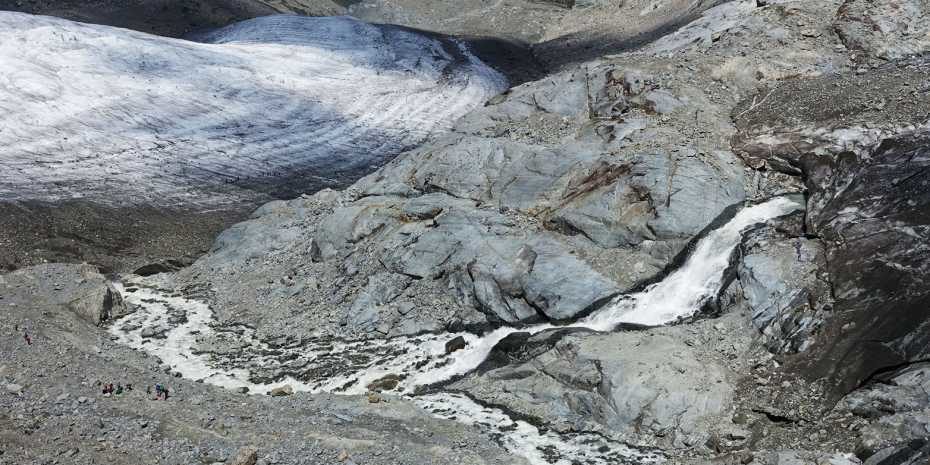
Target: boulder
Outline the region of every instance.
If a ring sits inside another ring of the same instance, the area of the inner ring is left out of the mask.
[[[448,354],[461,350],[467,347],[467,343],[463,336],[458,336],[446,342],[445,347],[445,352]]]
[[[294,392],[292,385],[286,385],[274,388],[269,391],[268,390],[268,394],[273,397],[279,397],[292,395]]]
[[[375,380],[368,384],[367,389],[371,391],[377,392],[388,391],[392,390],[396,388],[401,378],[397,375],[391,374]]]
[[[58,307],[70,312],[85,322],[96,326],[124,315],[128,310],[120,294],[106,277],[101,274],[96,267],[85,264],[43,264],[17,270],[6,277],[9,281],[33,290],[31,298],[37,303],[50,307]],[[17,287],[16,290],[23,291],[23,287]],[[1,280],[0,285],[5,283]]]
[[[604,430],[628,440],[675,447],[703,444],[710,429],[730,408],[733,392],[732,376],[727,367],[706,358],[695,348],[685,343],[680,330],[675,329],[653,334],[646,332],[626,332],[610,334],[592,334],[585,332],[517,334],[502,341],[477,373],[454,383],[451,387],[463,391],[485,403],[505,406],[508,410],[518,412],[561,431]]]
[[[257,448],[249,446],[239,449],[235,456],[224,462],[229,465],[255,465],[258,459]]]
[[[68,304],[69,308],[87,321],[98,325],[125,313],[126,309],[121,296],[108,282],[104,281],[100,275],[96,274],[95,279],[96,283],[87,287]]]

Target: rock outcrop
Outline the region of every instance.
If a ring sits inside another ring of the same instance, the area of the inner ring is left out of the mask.
[[[128,310],[124,304],[121,295],[95,267],[88,265],[45,264],[22,269],[15,272],[0,276],[0,295],[10,296],[3,301],[12,306],[23,305],[18,299],[31,298],[30,306],[40,302],[51,308],[61,308],[71,312],[81,319],[93,325],[100,325],[125,314]]]
[[[862,52],[866,59],[871,57],[887,60],[899,59],[911,55],[918,55],[930,50],[930,4],[922,0],[880,0],[876,1],[858,0],[846,0],[838,12],[835,29],[849,49]]]
[[[683,448],[704,445],[711,433],[728,418],[734,394],[735,375],[726,361],[726,355],[739,353],[732,348],[749,340],[735,337],[732,346],[715,353],[714,339],[703,339],[693,328],[679,327],[660,331],[638,331],[609,334],[590,334],[583,331],[565,335],[547,332],[525,339],[505,340],[476,373],[452,384],[449,388],[464,391],[484,403],[503,406],[560,431],[597,431],[638,444],[659,445],[669,448]],[[731,318],[725,323],[719,323],[721,334],[741,325],[738,318]]]
[[[516,88],[458,122],[452,133],[400,157],[340,195],[325,193],[263,208],[250,220],[220,235],[213,252],[192,268],[217,285],[222,302],[256,302],[238,286],[244,274],[258,278],[282,273],[314,275],[313,286],[302,287],[299,279],[286,295],[306,301],[328,295],[351,303],[337,321],[354,333],[402,334],[458,324],[511,323],[570,319],[586,313],[608,297],[637,286],[666,268],[692,239],[731,206],[746,199],[746,179],[736,155],[718,147],[727,140],[728,113],[692,83],[660,78],[660,67],[643,69],[619,63],[586,66]],[[707,129],[695,138],[694,108],[701,108]],[[450,309],[422,308],[422,301],[447,302]],[[278,297],[269,296],[277,304],[290,305]]]
[[[753,234],[745,245],[737,272],[738,285],[750,313],[753,324],[763,335],[767,347],[774,353],[782,354],[802,352],[810,345],[833,308],[832,291],[826,271],[826,257],[823,245],[820,241],[799,235],[786,234],[767,228]]]
[[[930,74],[925,60],[917,59],[888,65],[853,77],[830,77],[790,83],[791,95],[803,96],[789,105],[780,97],[754,106],[747,102],[745,114],[738,119],[742,131],[736,143],[746,157],[761,159],[771,168],[803,177],[810,196],[805,233],[823,242],[835,309],[841,309],[825,321],[820,335],[814,339],[808,353],[796,359],[797,369],[813,379],[829,375],[836,395],[842,395],[886,369],[926,358],[927,341],[923,328],[930,319],[927,290],[922,277],[928,269],[925,258],[928,236],[926,212],[930,200],[922,186],[927,183],[928,164],[925,93],[913,92],[914,100],[901,96],[922,85]],[[844,92],[848,85],[864,85],[869,82],[881,83],[862,94]],[[837,102],[829,108],[817,102],[827,100]],[[773,92],[789,92],[785,85]]]
[[[870,465],[883,465],[895,463],[908,464],[922,463],[930,458],[930,446],[927,442],[926,436],[930,423],[930,369],[925,362],[888,373],[882,377],[881,382],[854,392],[843,399],[842,406],[859,416],[873,420],[863,431],[858,444],[858,452],[863,456],[870,458],[865,462]]]

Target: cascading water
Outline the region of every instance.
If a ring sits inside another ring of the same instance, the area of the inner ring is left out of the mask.
[[[420,386],[432,385],[472,371],[482,363],[501,340],[515,332],[536,333],[555,328],[583,328],[608,332],[621,324],[662,325],[693,315],[719,291],[732,252],[748,227],[802,208],[800,204],[784,196],[740,210],[730,221],[701,240],[684,265],[661,281],[638,293],[619,297],[609,305],[573,324],[560,326],[544,324],[520,328],[502,327],[481,336],[468,333],[449,333],[402,337],[376,341],[310,341],[295,347],[271,347],[254,337],[254,331],[243,327],[231,332],[213,325],[212,312],[206,304],[176,296],[171,296],[140,281],[121,289],[126,301],[135,306],[136,312],[114,323],[110,330],[122,343],[148,351],[185,377],[229,388],[249,387],[252,392],[263,392],[286,383],[298,391],[358,394],[366,392],[370,383],[390,375],[396,376],[396,393],[410,396]],[[415,402],[438,416],[480,425],[492,430],[505,446],[536,463],[572,463],[581,459],[588,463],[618,463],[621,458],[635,458],[641,464],[658,458],[603,439],[564,437],[550,433],[542,433],[526,422],[514,422],[501,412],[481,407],[463,396],[440,393],[413,398]],[[459,336],[465,339],[466,347],[449,355],[445,350],[445,342]],[[207,339],[228,342],[236,350],[216,350],[198,343]]]
[[[652,326],[667,324],[692,315],[700,309],[705,302],[717,293],[729,263],[732,251],[740,243],[743,231],[750,226],[800,209],[801,205],[786,197],[779,197],[751,207],[744,208],[722,227],[713,231],[699,241],[695,249],[683,266],[672,273],[663,280],[636,294],[619,298],[611,305],[591,315],[576,325],[599,331],[608,331],[623,323],[638,324]]]

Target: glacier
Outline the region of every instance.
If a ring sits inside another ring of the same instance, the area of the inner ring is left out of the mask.
[[[128,30],[11,12],[0,12],[0,201],[59,201],[80,199],[115,206],[149,205],[203,211],[345,185],[450,126],[457,118],[508,87],[506,78],[470,53],[467,44],[453,38],[430,36],[400,27],[370,24],[347,17],[266,16],[183,39],[166,38]]]

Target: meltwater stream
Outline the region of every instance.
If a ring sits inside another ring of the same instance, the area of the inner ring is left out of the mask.
[[[554,328],[583,328],[609,332],[621,324],[664,325],[693,315],[719,291],[732,252],[749,226],[802,209],[802,205],[784,196],[740,210],[728,223],[704,237],[683,266],[641,292],[620,297],[606,307],[570,325],[543,324],[520,328],[502,327],[482,335],[467,333],[445,333],[360,341],[310,340],[283,347],[269,345],[254,336],[254,330],[245,326],[223,327],[215,324],[209,305],[163,290],[141,278],[118,286],[127,303],[136,311],[116,321],[109,329],[121,343],[150,352],[184,377],[228,388],[248,387],[252,393],[263,393],[278,386],[289,385],[296,391],[364,394],[372,382],[392,378],[393,392],[410,397],[418,405],[440,417],[480,425],[508,449],[535,464],[571,464],[645,463],[659,461],[660,457],[593,434],[560,435],[553,432],[542,432],[526,422],[514,421],[498,410],[482,407],[464,396],[450,393],[415,395],[416,388],[441,382],[476,369],[502,339],[515,332],[537,333]],[[460,336],[466,340],[466,347],[447,355],[444,343]]]

